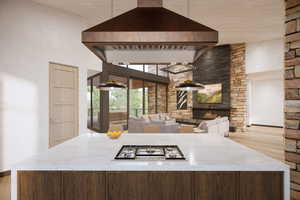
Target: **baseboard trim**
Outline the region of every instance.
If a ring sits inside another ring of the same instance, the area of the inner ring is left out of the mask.
[[[255,124],[250,124],[252,125],[247,125],[248,127],[255,126],[269,127],[276,128],[283,128],[283,126],[279,126],[269,125]]]

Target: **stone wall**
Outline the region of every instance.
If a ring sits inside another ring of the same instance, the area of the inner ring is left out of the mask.
[[[146,99],[145,100],[148,105],[148,109],[146,112],[146,110],[144,111],[148,114],[155,114],[156,112],[156,84],[154,83],[146,83],[144,87],[148,89],[146,90],[145,91],[146,94],[148,91],[148,98]]]
[[[162,113],[166,113],[167,111],[167,85],[162,84],[158,84],[150,82],[145,82],[145,95],[147,95],[149,97],[145,99],[146,108],[145,106],[145,112],[148,114]],[[156,96],[157,94],[157,98],[156,100]],[[157,89],[157,93],[156,91]],[[157,106],[156,104],[157,102]],[[148,104],[148,108],[147,106]]]
[[[286,0],[286,34],[285,41],[286,39],[285,62],[285,139],[285,157],[286,163],[290,165],[291,171],[291,200],[300,200],[300,129],[300,69],[300,0]]]
[[[192,80],[192,72],[185,72],[187,73],[183,73],[175,75],[174,74],[170,74],[170,83],[168,87],[168,112],[171,113],[171,116],[177,118],[182,118],[191,119],[192,117],[192,108],[193,104],[192,99],[192,93],[190,92],[188,92],[188,97],[187,109],[185,110],[177,110],[177,102],[175,85],[186,80]]]
[[[166,85],[158,84],[157,85],[157,103],[158,101],[157,109],[157,113],[166,113],[167,111],[167,87]]]
[[[211,49],[206,52],[194,63],[193,78],[194,81],[199,82],[205,85],[214,84],[222,84],[222,103],[199,103],[196,99],[196,94],[193,104],[193,108],[201,110],[212,109],[210,110],[230,109],[231,105],[230,100],[231,102],[230,93],[230,79],[231,57],[231,45],[220,45],[222,46],[217,46]],[[195,118],[199,117],[203,117],[195,115]]]
[[[222,77],[225,77],[226,80],[221,80],[219,76],[215,76],[216,72],[216,68],[212,68],[211,72],[210,78],[206,80],[207,74],[203,79],[204,83],[211,83],[222,82],[223,88],[230,96],[229,100],[222,104],[218,105],[220,107],[215,107],[215,109],[226,109],[231,110],[230,113],[231,118],[230,119],[232,126],[236,127],[237,131],[245,131],[246,127],[247,119],[247,91],[245,65],[245,44],[237,44],[235,45],[230,45],[231,49],[231,53],[229,52],[228,58],[230,63],[228,63],[227,74],[222,73]],[[174,117],[183,118],[193,118],[193,100],[192,94],[190,91],[188,94],[188,110],[177,110],[176,103],[176,91],[174,88],[174,84],[187,80],[191,80],[196,77],[202,80],[201,75],[200,77],[192,73],[200,73],[203,75],[204,72],[197,70],[199,71],[190,72],[174,75],[171,74],[170,77],[171,81],[169,85],[168,102],[168,110]],[[199,108],[200,110],[213,109],[212,105],[209,105],[209,107],[203,107]],[[217,56],[215,59],[219,58],[220,66],[224,68],[225,62],[220,62],[220,56]],[[226,51],[226,46],[220,46],[219,49]],[[227,112],[225,111],[217,110],[218,114]],[[211,59],[211,53],[207,59]],[[200,62],[199,66],[204,66],[201,64]],[[208,71],[206,67],[204,71]],[[208,62],[203,61],[204,64]],[[221,55],[218,52],[217,55]],[[219,78],[220,80],[215,80]],[[228,86],[226,85],[228,82]],[[207,112],[211,112],[210,110]]]
[[[231,46],[231,70],[230,75],[231,87],[230,91],[231,101],[230,122],[232,126],[236,127],[236,130],[240,132],[244,132],[246,128],[247,120],[247,87],[246,78],[245,55],[245,44],[236,44]]]

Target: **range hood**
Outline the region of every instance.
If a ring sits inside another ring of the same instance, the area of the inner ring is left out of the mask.
[[[143,51],[150,52],[155,51],[157,56],[164,55],[156,51],[165,51],[165,54],[170,54],[180,52],[184,58],[177,58],[181,61],[180,59],[189,59],[184,62],[191,62],[195,55],[195,52],[204,48],[213,46],[218,43],[218,32],[206,26],[171,11],[162,7],[162,0],[138,0],[138,7],[123,14],[102,23],[82,32],[82,43],[87,47],[102,60],[106,62],[117,62],[121,60],[124,62],[131,62],[124,57],[133,58],[131,54],[133,51],[136,58],[137,56],[137,52],[141,53]],[[178,60],[169,60],[175,62]],[[113,57],[110,59],[107,57]],[[116,57],[113,56],[115,53]],[[177,56],[172,55],[176,58]]]

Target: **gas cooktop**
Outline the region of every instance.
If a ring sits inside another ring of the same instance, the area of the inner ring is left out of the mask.
[[[145,160],[185,160],[185,158],[183,154],[177,145],[123,145],[122,147],[116,156],[115,159],[124,160],[138,160],[136,159]]]

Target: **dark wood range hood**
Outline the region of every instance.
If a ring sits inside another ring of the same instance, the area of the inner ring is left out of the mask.
[[[138,0],[138,7],[123,14],[102,23],[82,32],[82,43],[86,46],[102,60],[107,61],[105,52],[108,50],[186,50],[193,50],[197,51],[206,47],[215,46],[218,42],[218,33],[217,31],[162,7],[162,0]]]

